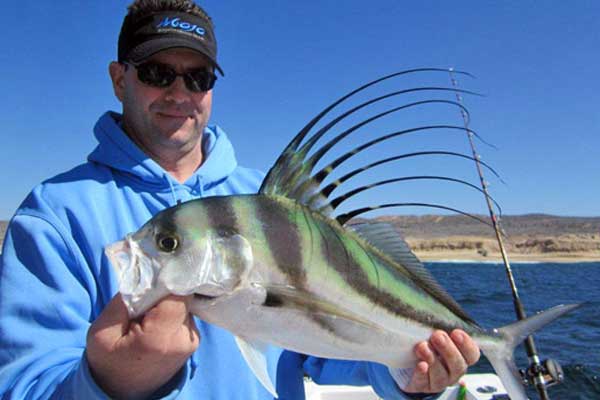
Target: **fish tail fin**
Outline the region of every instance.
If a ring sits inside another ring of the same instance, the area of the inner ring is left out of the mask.
[[[478,343],[482,352],[490,362],[507,390],[509,395],[512,400],[527,400],[527,396],[523,385],[521,376],[515,363],[513,353],[515,348],[521,343],[530,335],[561,316],[579,307],[582,304],[573,304],[569,305],[559,305],[525,319],[516,322],[495,330],[499,335],[502,340],[483,340]]]

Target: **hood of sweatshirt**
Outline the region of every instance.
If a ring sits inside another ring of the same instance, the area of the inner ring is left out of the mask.
[[[142,185],[154,190],[167,189],[174,193],[176,188],[194,192],[201,195],[204,191],[228,178],[237,167],[237,163],[233,147],[223,130],[216,126],[209,126],[204,130],[203,141],[204,162],[186,182],[180,183],[139,148],[123,131],[121,122],[122,116],[117,113],[108,111],[99,119],[94,128],[94,134],[99,143],[88,157],[89,161],[98,163],[128,175]]]

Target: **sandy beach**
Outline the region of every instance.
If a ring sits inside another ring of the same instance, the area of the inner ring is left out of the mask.
[[[552,236],[542,235],[532,235],[517,237],[504,241],[505,251],[510,262],[535,262],[558,263],[593,262],[600,262],[600,235],[578,234]],[[408,243],[418,257],[423,261],[460,260],[479,262],[503,262],[499,246],[495,238],[471,236],[452,236],[444,238],[406,238]]]

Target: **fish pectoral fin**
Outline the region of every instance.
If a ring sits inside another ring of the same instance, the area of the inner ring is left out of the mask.
[[[235,339],[244,359],[256,377],[267,390],[276,398],[278,397],[275,387],[268,372],[266,352],[268,345],[258,341],[247,341],[244,339],[236,336]]]
[[[310,314],[316,317],[322,321],[328,321],[338,324],[344,321],[353,325],[371,329],[381,329],[378,325],[348,310],[342,308],[326,300],[315,297],[313,294],[295,288],[290,286],[278,285],[265,286],[266,292],[266,298],[263,306],[276,308],[280,307],[287,310],[296,310],[300,312]]]
[[[221,313],[226,313],[230,312],[234,314],[239,311],[239,309],[263,304],[267,295],[266,291],[261,285],[252,285],[252,286],[234,290],[234,291],[228,294],[215,297],[212,297],[203,293],[195,293],[193,300],[190,305],[190,312],[204,320],[206,313],[214,312],[215,307],[219,309]]]

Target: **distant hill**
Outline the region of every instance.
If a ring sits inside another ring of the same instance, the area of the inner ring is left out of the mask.
[[[425,215],[423,216],[391,216],[375,218],[378,220],[390,221],[405,237],[426,239],[441,238],[452,236],[470,236],[495,237],[494,229],[466,216],[460,215]],[[600,235],[600,217],[565,217],[540,214],[527,214],[525,215],[505,216],[501,218],[501,225],[508,236],[546,235],[553,236],[572,234],[594,235]],[[482,220],[489,221],[489,216],[478,215]]]
[[[540,214],[527,214],[529,215],[506,216],[501,219],[501,224],[506,235],[503,240],[510,259],[525,261],[600,261],[600,217],[564,217]],[[501,259],[499,246],[492,228],[466,216],[458,215],[443,216],[439,215],[426,215],[424,216],[391,216],[375,218],[376,220],[389,222],[401,233],[416,254],[423,260],[455,259],[481,260]],[[489,221],[489,217],[479,216],[483,219]]]

